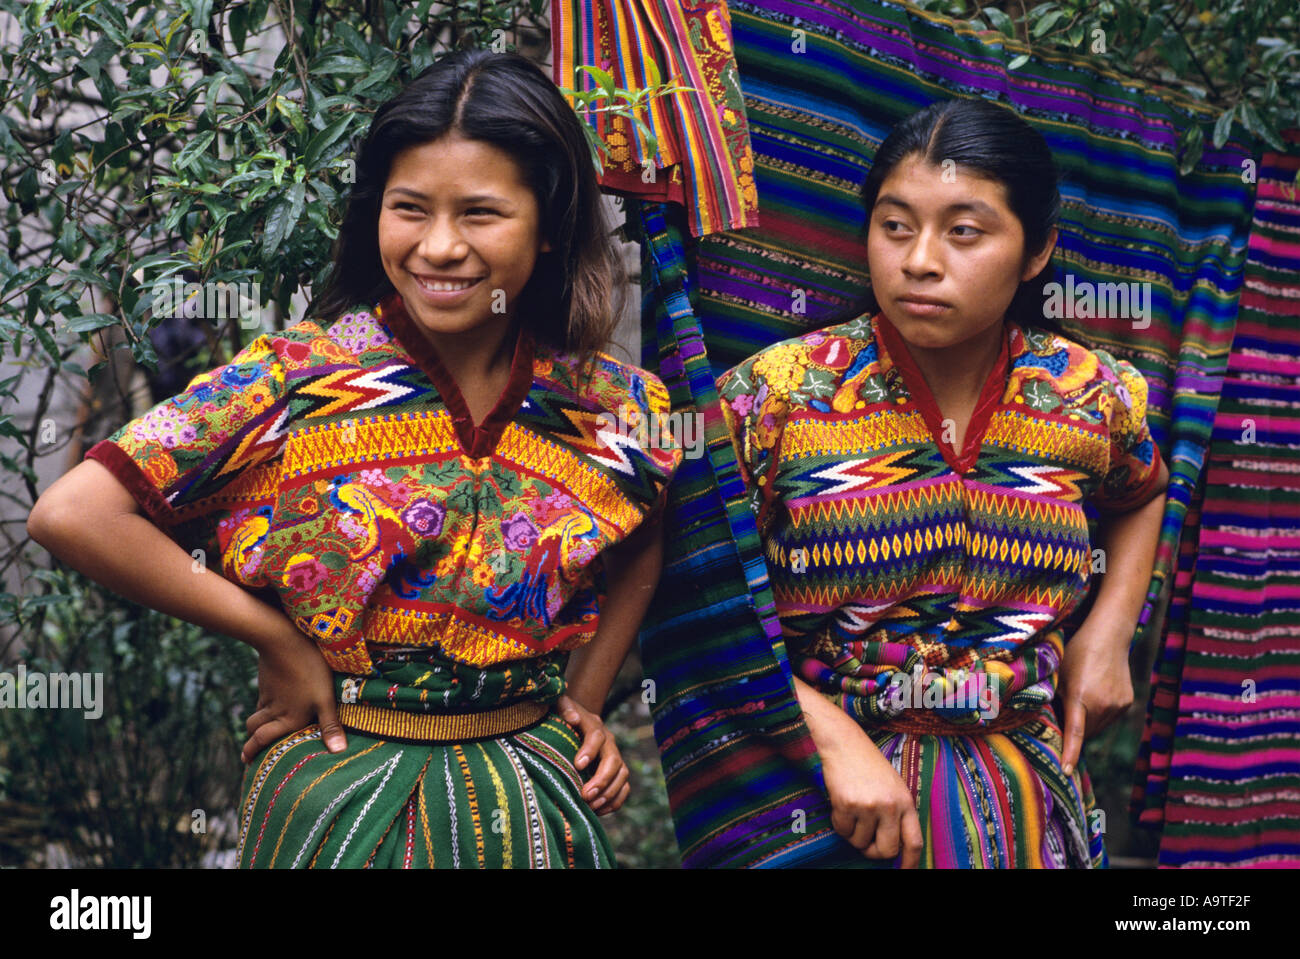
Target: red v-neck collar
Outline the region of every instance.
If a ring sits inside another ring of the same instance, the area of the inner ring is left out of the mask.
[[[520,330],[516,338],[509,378],[501,396],[481,424],[475,424],[466,402],[455,380],[440,359],[434,346],[420,330],[408,313],[400,294],[393,292],[382,299],[379,305],[380,317],[434,385],[452,417],[454,430],[463,452],[472,459],[479,459],[492,454],[507,425],[514,419],[530,389],[533,381],[535,345],[527,330]]]
[[[886,316],[881,312],[871,319],[878,343],[883,349],[890,362],[897,366],[912,397],[942,455],[956,473],[964,474],[975,464],[986,431],[992,416],[1003,400],[1010,364],[1010,344],[1012,321],[1004,320],[1001,348],[993,369],[982,390],[966,430],[964,448],[958,455],[943,439],[943,417],[921,371],[914,361],[903,339]]]

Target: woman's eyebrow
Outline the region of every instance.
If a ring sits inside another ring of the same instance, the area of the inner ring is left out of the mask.
[[[457,198],[460,203],[472,203],[488,201],[508,205],[508,201],[504,198],[489,193],[479,193],[465,196]],[[422,200],[428,199],[427,195],[415,189],[400,186],[387,189],[384,195],[395,194],[404,194]]]
[[[1000,216],[994,208],[979,199],[950,204],[940,212],[946,214],[968,212],[983,215],[994,220],[1001,220]],[[876,202],[876,206],[889,205],[897,206],[909,212],[913,212],[911,205],[895,195],[880,195]]]

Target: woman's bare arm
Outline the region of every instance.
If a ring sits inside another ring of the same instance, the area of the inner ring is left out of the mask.
[[[657,519],[638,528],[622,543],[606,551],[605,560],[607,591],[600,612],[599,626],[593,639],[570,655],[566,678],[569,696],[591,712],[600,714],[613,681],[631,649],[655,591],[662,570],[663,544],[662,523]]]
[[[285,614],[197,561],[144,515],[127,489],[100,463],[85,460],[51,485],[36,503],[26,524],[30,537],[62,561],[126,599],[249,644],[259,652],[259,703],[246,725],[252,736],[243,749],[245,762],[271,742],[317,718],[328,746],[335,752],[345,747],[345,738],[336,718],[332,674],[316,644],[299,630]]]
[[[259,650],[288,638],[305,639],[283,613],[198,562],[141,512],[137,503],[124,486],[100,463],[87,459],[51,485],[38,500],[26,523],[29,536],[65,563],[126,599],[245,642]]]
[[[892,858],[900,854],[902,868],[914,868],[919,865],[923,844],[923,838],[913,798],[897,772],[855,720],[803,680],[795,675],[794,686],[805,720],[822,761],[824,777],[832,808],[831,823],[836,832],[869,858]]]

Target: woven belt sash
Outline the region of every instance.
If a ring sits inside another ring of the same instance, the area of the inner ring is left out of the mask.
[[[337,717],[344,729],[383,738],[425,743],[450,743],[509,735],[535,725],[550,711],[552,704],[534,701],[523,701],[504,707],[480,712],[447,714],[409,712],[362,703],[340,703],[337,707]]]
[[[903,733],[935,735],[980,735],[1006,732],[1023,726],[1037,718],[1041,714],[1038,709],[1027,710],[1011,709],[1004,710],[991,720],[979,725],[954,723],[924,709],[907,711],[887,721],[871,723],[871,728]]]

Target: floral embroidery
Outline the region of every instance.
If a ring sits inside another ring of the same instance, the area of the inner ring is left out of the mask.
[[[437,537],[441,533],[446,511],[444,507],[426,498],[420,498],[412,501],[403,513],[402,518],[409,528],[420,535],[428,537]]]
[[[668,392],[655,376],[601,355],[587,378],[572,355],[534,344],[531,384],[493,454],[467,457],[429,368],[402,341],[388,300],[378,306],[353,308],[327,328],[310,321],[254,340],[229,365],[194,378],[187,390],[126,425],[108,440],[136,466],[113,465],[138,491],[140,473],[159,493],[147,506],[180,543],[219,552],[226,575],[252,588],[274,588],[288,615],[319,643],[332,669],[368,676],[386,647],[428,647],[449,662],[494,669],[576,648],[594,636],[598,618],[600,554],[632,533],[659,499],[683,455],[669,435],[631,446],[594,428],[602,415],[625,413],[626,422],[653,422],[669,412]],[[527,676],[547,674],[546,683],[493,681],[512,695],[552,695],[563,688],[560,670],[539,666]]]

